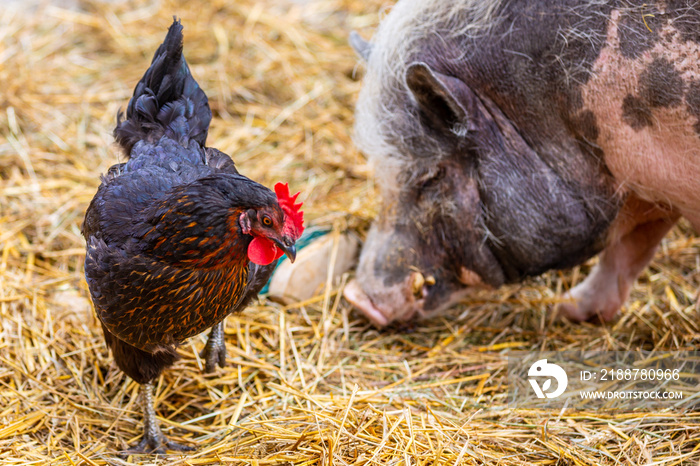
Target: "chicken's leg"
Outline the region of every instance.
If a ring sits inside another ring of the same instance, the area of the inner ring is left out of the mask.
[[[182,451],[190,451],[194,449],[193,447],[182,445],[167,439],[161,430],[155,412],[153,398],[153,386],[152,381],[144,384],[140,385],[140,393],[143,412],[143,418],[144,430],[143,439],[136,445],[122,452],[121,456],[127,456],[133,454],[165,454],[167,450]]]
[[[205,372],[209,373],[214,371],[217,365],[221,367],[225,367],[226,355],[226,349],[224,337],[224,321],[221,322],[213,326],[208,338],[206,345],[199,355],[205,360]]]

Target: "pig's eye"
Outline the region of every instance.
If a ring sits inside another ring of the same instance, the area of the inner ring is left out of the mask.
[[[445,172],[444,168],[440,168],[431,176],[427,177],[423,179],[419,187],[420,191],[429,190],[440,182],[444,177]]]

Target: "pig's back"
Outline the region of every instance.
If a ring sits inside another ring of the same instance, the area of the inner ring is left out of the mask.
[[[640,40],[636,49],[625,43],[621,30],[626,27],[624,16],[618,11],[614,11],[608,25],[606,44],[594,64],[592,77],[583,88],[584,105],[592,111],[596,118],[598,130],[597,143],[603,151],[606,164],[622,189],[633,191],[641,197],[654,202],[670,204],[696,225],[700,225],[700,103],[700,11],[693,8],[686,8],[683,15],[668,13],[645,17],[649,29],[639,30]],[[688,23],[696,25],[696,33],[685,30]]]

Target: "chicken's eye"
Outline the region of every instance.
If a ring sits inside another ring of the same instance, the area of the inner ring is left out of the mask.
[[[267,227],[268,227],[272,226],[272,222],[273,223],[269,216],[265,215],[262,219],[262,224]]]

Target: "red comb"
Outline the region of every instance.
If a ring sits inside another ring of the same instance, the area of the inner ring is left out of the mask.
[[[286,217],[285,222],[285,232],[296,241],[302,234],[304,230],[303,221],[303,211],[299,210],[303,203],[294,204],[300,193],[299,192],[292,196],[290,196],[289,187],[287,183],[277,183],[275,186],[275,192],[280,206],[284,212]]]

